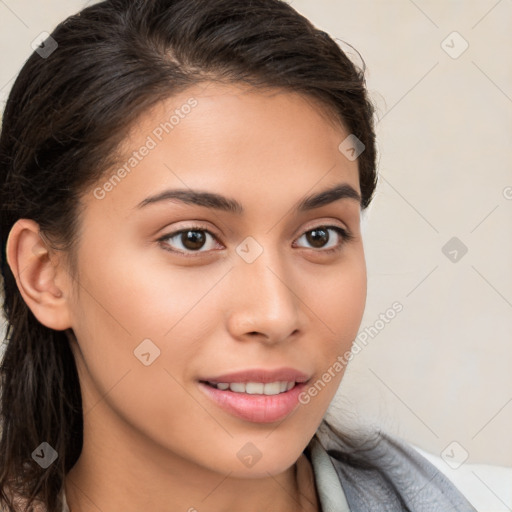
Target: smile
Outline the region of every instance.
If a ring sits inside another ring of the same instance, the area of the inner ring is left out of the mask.
[[[217,386],[222,383],[213,384],[202,381],[199,385],[201,391],[207,395],[217,407],[237,418],[254,423],[270,423],[284,420],[300,405],[299,398],[300,393],[306,388],[306,383],[286,382],[281,381],[263,384],[258,382],[236,383],[229,383],[229,389],[220,390]],[[279,392],[271,394],[265,394],[265,387],[269,384],[271,393],[279,387]],[[288,389],[284,391],[280,391],[285,384]],[[230,388],[234,386],[235,392]]]

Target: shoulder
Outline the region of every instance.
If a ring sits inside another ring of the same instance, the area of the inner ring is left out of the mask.
[[[353,450],[350,457],[338,446],[343,444],[343,440],[336,446],[326,448],[345,492],[351,510],[367,510],[429,512],[437,511],[474,512],[477,511],[448,478],[404,440],[383,431],[376,431],[372,437],[372,443],[362,444],[360,450]]]

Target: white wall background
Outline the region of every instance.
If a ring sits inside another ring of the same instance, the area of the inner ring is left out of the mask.
[[[346,412],[345,422],[354,417],[365,423],[375,423],[442,457],[468,458],[467,462],[512,466],[512,187],[512,143],[512,0],[294,0],[290,3],[323,30],[355,47],[366,61],[368,86],[378,110],[378,131],[380,185],[368,215],[365,236],[369,281],[368,301],[360,332],[375,327],[368,343],[350,364],[340,390],[338,403]],[[5,100],[13,80],[31,50],[30,41],[88,3],[80,0],[0,0],[0,102]],[[383,327],[379,320],[396,300],[403,305],[403,311]],[[455,245],[442,248],[455,236]],[[342,44],[357,60],[354,51]]]

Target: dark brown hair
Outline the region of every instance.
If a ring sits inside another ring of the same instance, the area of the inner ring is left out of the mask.
[[[35,220],[48,243],[72,256],[74,245],[80,234],[80,197],[114,164],[116,151],[134,122],[153,105],[196,84],[208,81],[243,83],[262,88],[283,88],[320,102],[343,125],[364,144],[365,149],[358,159],[362,209],[368,207],[376,186],[375,141],[372,105],[367,95],[363,68],[356,67],[329,35],[317,29],[283,0],[108,0],[92,6],[60,23],[51,35],[58,46],[50,54],[34,51],[18,75],[6,104],[0,138],[0,208],[1,268],[4,292],[3,310],[7,319],[6,348],[0,370],[1,399],[0,406],[0,509],[5,504],[9,510],[25,510],[11,500],[13,495],[22,497],[28,505],[41,502],[49,512],[60,512],[59,494],[65,477],[82,452],[83,422],[79,380],[66,332],[49,329],[38,322],[22,298],[5,256],[6,240],[14,223],[22,217]],[[57,451],[58,459],[44,470],[30,456],[43,441]]]

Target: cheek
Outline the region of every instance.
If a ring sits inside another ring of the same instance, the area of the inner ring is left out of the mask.
[[[308,396],[304,399],[304,403],[313,403],[321,409],[328,407],[336,392],[348,364],[352,357],[350,350],[359,330],[366,303],[367,283],[366,266],[362,249],[353,254],[337,271],[332,271],[317,275],[314,281],[316,288],[306,296],[305,300],[317,317],[312,331],[317,330],[315,338],[317,345],[314,355],[317,369],[316,384],[307,391]]]
[[[353,341],[360,326],[366,303],[367,283],[366,266],[362,246],[355,248],[336,266],[313,269],[309,274],[305,274],[301,281],[300,296],[306,308],[311,310],[309,314],[314,314],[314,321],[322,331],[326,341],[325,346],[332,351],[339,350]]]
[[[332,325],[332,330],[341,333],[352,333],[355,335],[361,321],[365,306],[366,300],[366,271],[364,265],[354,265],[349,268],[340,270],[340,276],[335,276],[331,284],[326,287],[325,299],[323,301],[323,308]]]
[[[210,271],[207,279],[199,272],[182,271],[174,268],[165,273],[163,266],[138,265],[126,255],[120,259],[113,257],[99,265],[91,253],[87,267],[82,270],[79,300],[75,307],[74,330],[81,348],[75,352],[84,400],[84,421],[96,422],[95,429],[107,418],[118,424],[113,415],[143,433],[146,437],[185,455],[204,443],[205,433],[221,436],[225,433],[183,385],[201,347],[209,335],[208,329],[219,315],[207,293],[226,271]],[[204,452],[213,460],[219,454]]]
[[[81,257],[83,262],[80,274],[80,294],[78,302],[74,305],[75,319],[73,328],[80,344],[80,352],[76,354],[86,390],[89,391],[91,404],[108,394],[110,405],[117,401],[118,414],[122,411],[133,420],[156,416],[165,424],[173,423],[176,429],[181,422],[171,412],[178,410],[189,410],[195,404],[178,384],[188,380],[191,373],[198,370],[194,364],[204,345],[212,336],[212,330],[218,328],[221,304],[214,288],[229,268],[209,267],[191,269],[165,263],[165,258],[160,257],[158,262],[150,260],[146,253],[131,248],[121,250],[111,246],[105,252],[106,258],[95,251],[84,252]]]
[[[84,255],[83,260],[89,263],[81,272],[81,292],[80,304],[76,307],[79,318],[83,312],[92,317],[88,319],[87,324],[96,328],[94,338],[107,336],[111,339],[113,331],[119,333],[108,345],[118,349],[135,348],[136,344],[147,338],[158,340],[168,339],[182,320],[193,313],[194,307],[205,297],[212,286],[227,270],[203,269],[192,269],[164,263],[164,256],[156,263],[147,258],[144,251],[129,248],[116,254],[111,250],[107,259],[102,259],[99,254]]]

